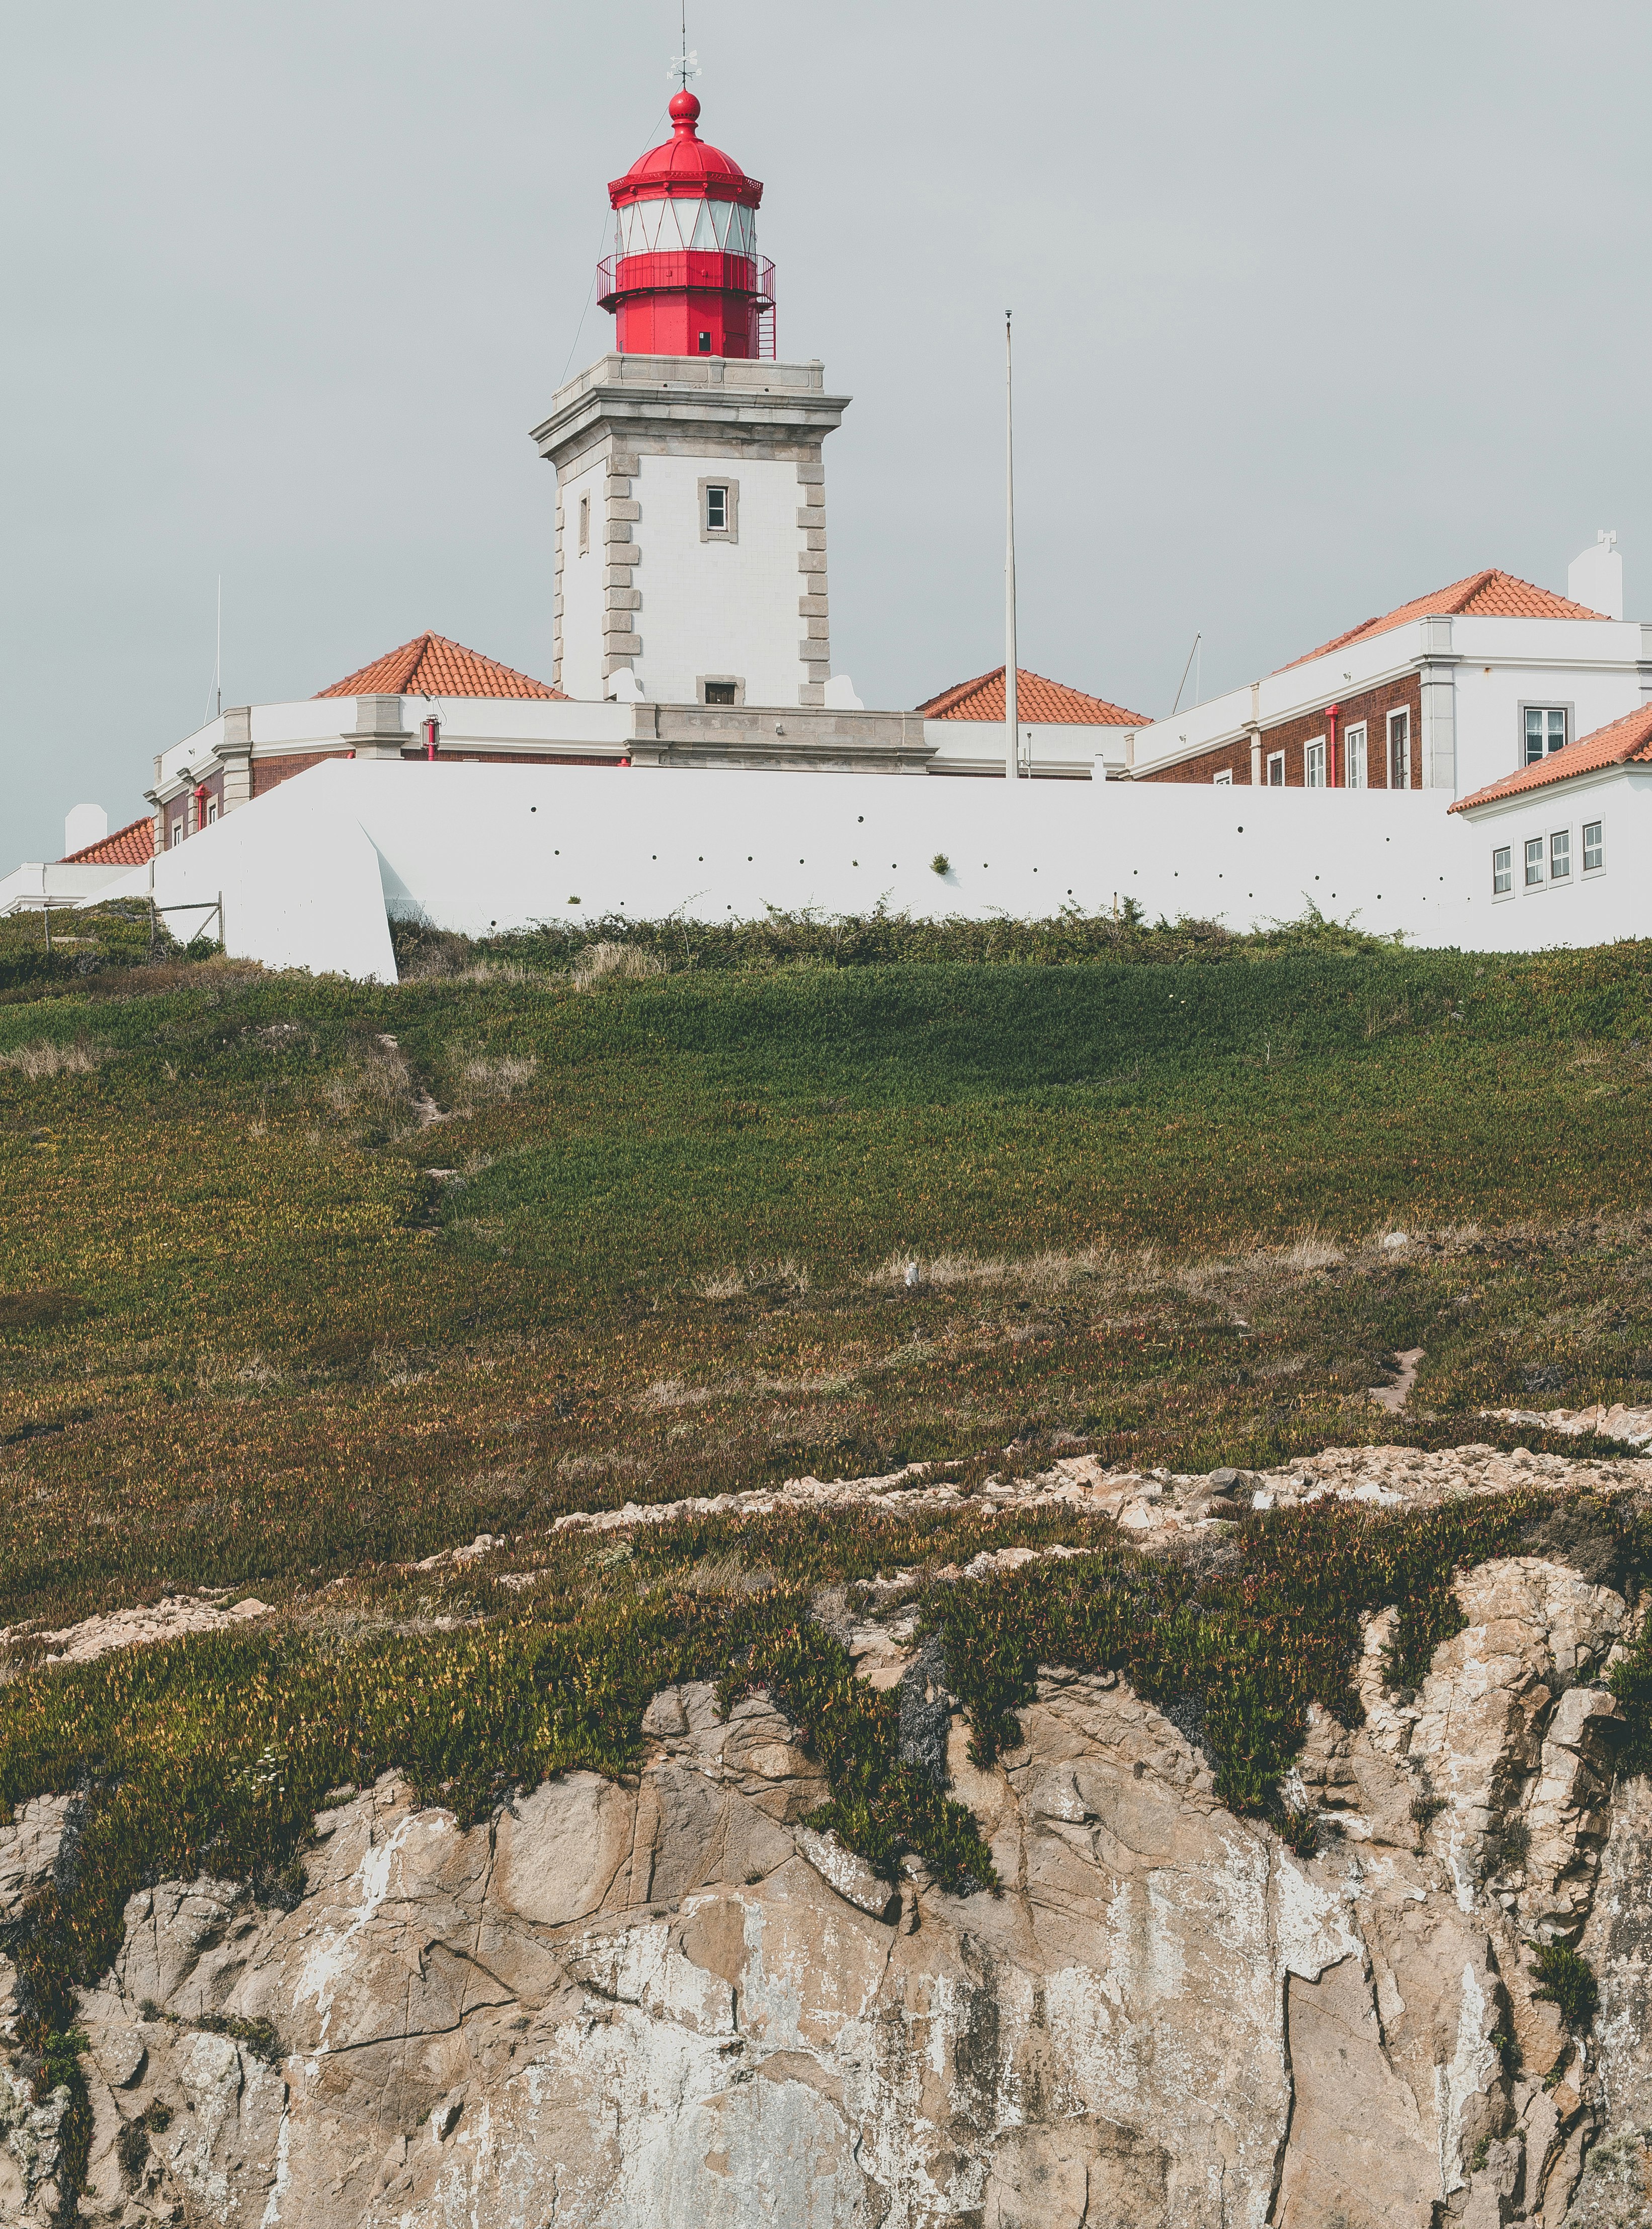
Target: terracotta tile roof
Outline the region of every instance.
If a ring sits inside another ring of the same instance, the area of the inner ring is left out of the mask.
[[[102,864],[132,865],[146,864],[153,855],[153,822],[146,816],[111,832],[96,842],[67,856],[60,864]]]
[[[1476,616],[1603,620],[1607,616],[1495,568],[1481,572],[1397,607],[1385,615],[1372,618],[1277,670],[1286,671],[1352,643],[1381,634],[1423,616],[1456,614]]]
[[[462,698],[563,699],[563,693],[434,633],[427,632],[316,694],[320,698],[370,694],[423,696]]]
[[[1652,705],[1650,702],[1610,723],[1453,804],[1448,810],[1456,813],[1496,800],[1541,789],[1579,774],[1618,764],[1652,763]]]
[[[1032,724],[1064,723],[1140,728],[1152,724],[1149,718],[1018,667],[1018,712],[1020,718]],[[1002,665],[991,672],[945,691],[916,708],[928,718],[1002,723],[1006,716],[1006,668]]]

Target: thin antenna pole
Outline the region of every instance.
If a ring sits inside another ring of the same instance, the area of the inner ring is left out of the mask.
[[[1181,693],[1186,683],[1189,671],[1192,668],[1195,655],[1199,647],[1202,634],[1196,633],[1194,643],[1190,651],[1187,661],[1177,691],[1171,717],[1174,716],[1179,710]]]
[[[216,716],[222,716],[222,575],[217,579],[216,639],[215,669],[215,685],[216,699]]]
[[[1014,528],[1012,312],[1006,311],[1006,778],[1013,780],[1019,777],[1016,578]]]

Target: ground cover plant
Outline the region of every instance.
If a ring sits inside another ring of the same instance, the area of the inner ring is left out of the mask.
[[[1544,1518],[1519,1500],[1406,1522],[1328,1513],[1247,1522],[1218,1568],[1141,1558],[1079,1517],[697,1520],[606,1547],[548,1532],[559,1513],[944,1460],[964,1485],[1082,1449],[1136,1467],[1254,1466],[1353,1440],[1578,1447],[1481,1410],[1652,1399],[1651,947],[1507,959],[1404,952],[1314,919],[1260,939],[1109,919],[942,927],[877,918],[714,930],[607,924],[482,946],[404,929],[399,986],[354,986],[151,949],[146,922],[112,926],[94,955],[0,943],[0,1804],[50,1789],[78,1795],[76,1860],[16,1943],[44,2081],[138,1879],[210,1867],[277,1894],[326,1791],[393,1767],[468,1817],[549,1771],[630,1765],[647,1689],[672,1676],[767,1687],[826,1760],[839,1830],[883,1866],[916,1850],[941,1880],[992,1885],[969,1820],[900,1757],[890,1701],[861,1687],[816,1609],[820,1590],[910,1570],[986,1758],[1008,1742],[1038,1661],[1112,1667],[1168,1704],[1192,1696],[1227,1800],[1293,1830],[1277,1794],[1311,1699],[1345,1715],[1359,1609],[1404,1603],[1394,1678],[1414,1679],[1453,1617],[1450,1574]],[[278,1614],[258,1628],[48,1667],[47,1633],[100,1611],[196,1587],[256,1591]],[[932,1574],[988,1546],[1060,1542],[1085,1551],[1040,1577],[935,1586]],[[1634,1757],[1651,1755],[1652,1667],[1620,1668]],[[1628,1585],[1639,1584],[1642,1519],[1627,1504],[1599,1518]],[[1370,1403],[1413,1347],[1426,1358],[1403,1416]],[[484,1532],[508,1545],[465,1568],[412,1568]]]

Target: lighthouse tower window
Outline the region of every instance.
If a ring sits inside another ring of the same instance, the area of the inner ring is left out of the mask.
[[[702,542],[714,541],[734,542],[738,540],[738,483],[730,479],[709,478],[699,480],[700,536]]]

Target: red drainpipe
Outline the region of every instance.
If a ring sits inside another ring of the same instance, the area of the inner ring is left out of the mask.
[[[196,784],[194,792],[196,812],[196,827],[197,832],[206,825],[206,804],[208,791],[205,783]]]
[[[434,716],[428,716],[422,723],[425,740],[424,755],[427,761],[434,761],[438,753],[440,726],[438,718]]]
[[[1340,786],[1338,780],[1336,722],[1340,714],[1340,707],[1334,703],[1327,710],[1327,786],[1334,787]]]

